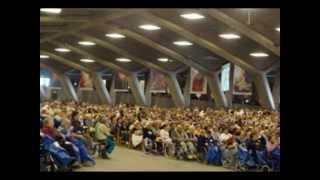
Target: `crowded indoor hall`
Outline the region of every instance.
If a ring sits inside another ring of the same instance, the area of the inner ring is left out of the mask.
[[[159,171],[244,172],[280,172],[280,9],[150,9],[129,9],[59,8],[40,8],[40,172],[98,171],[102,172],[125,171]]]

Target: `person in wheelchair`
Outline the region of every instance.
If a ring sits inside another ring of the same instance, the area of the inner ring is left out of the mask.
[[[106,126],[106,119],[104,118],[100,118],[96,125],[95,130],[95,137],[96,139],[100,144],[102,146],[100,150],[101,157],[104,159],[110,159],[109,155],[111,154],[115,146],[114,138],[113,137],[110,132],[110,128]]]
[[[170,137],[169,133],[170,127],[168,124],[165,124],[161,126],[160,135],[160,137],[164,145],[164,151],[166,152],[164,152],[166,156],[172,156],[174,154],[175,148],[174,150],[174,145],[171,138]]]
[[[144,144],[143,148],[144,146],[144,151],[145,153],[149,153],[154,151],[156,145],[155,143],[156,135],[153,127],[152,126],[152,122],[147,122],[144,128],[143,129],[143,134]]]
[[[76,151],[71,143],[67,143],[65,138],[54,128],[54,123],[53,118],[49,116],[43,121],[43,127],[41,131],[44,134],[48,136],[54,140],[57,141],[60,146],[66,150],[71,157],[74,157],[75,161],[72,163],[73,167],[78,167],[80,166],[79,157]]]

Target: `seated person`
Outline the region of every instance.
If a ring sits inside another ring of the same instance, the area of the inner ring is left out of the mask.
[[[66,143],[66,141],[64,137],[54,128],[54,122],[52,117],[47,117],[43,122],[43,126],[42,133],[52,138],[56,141],[57,141],[59,145],[65,149],[68,153],[68,154],[76,159],[78,159],[78,155],[73,146],[71,143]],[[73,166],[79,166],[79,163],[81,162],[75,161],[73,162]]]
[[[97,141],[103,143],[105,146],[101,153],[102,153],[102,158],[106,159],[110,159],[109,158],[108,154],[111,154],[113,150],[115,145],[113,137],[110,132],[110,128],[106,126],[106,120],[105,118],[101,118],[97,123],[95,129],[96,129],[95,134],[95,136]]]
[[[132,140],[131,140],[133,148],[137,148],[142,146],[143,145],[142,141],[143,143],[143,133],[141,129],[136,129],[134,133],[132,135]]]
[[[147,122],[144,128],[143,129],[144,148],[145,152],[147,153],[151,151],[155,148],[155,142],[156,136],[152,126],[152,123],[151,122]]]
[[[129,125],[127,121],[125,120],[121,122],[119,126],[121,139],[127,146],[129,143]]]
[[[169,134],[170,126],[168,125],[163,125],[161,128],[160,133],[160,137],[166,148],[168,148],[169,153],[173,154],[172,153],[174,152],[174,145],[171,138],[170,138]]]

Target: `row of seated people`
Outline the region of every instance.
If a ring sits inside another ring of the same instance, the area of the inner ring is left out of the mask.
[[[93,139],[97,139],[97,135],[102,134],[106,146],[109,152],[113,149],[115,140],[119,145],[126,145],[131,148],[140,149],[146,153],[159,154],[179,159],[198,160],[210,164],[221,165],[231,168],[246,170],[252,169],[256,170],[262,167],[274,170],[279,170],[280,166],[280,122],[278,113],[265,110],[247,109],[215,109],[209,108],[201,110],[197,108],[192,109],[168,108],[151,107],[151,108],[123,105],[111,106],[97,105],[85,103],[78,104],[73,102],[47,102],[41,105],[41,115],[53,117],[55,121],[60,122],[62,127],[66,128],[76,129],[80,127],[85,127],[86,131],[82,136],[89,149],[93,149]],[[100,133],[102,128],[104,133]]]
[[[95,166],[94,154],[98,151],[100,156],[105,159],[109,159],[108,154],[111,154],[115,146],[113,138],[105,123],[104,119],[99,120],[99,122],[95,123],[95,130],[89,129],[93,127],[78,123],[75,120],[73,126],[70,121],[64,121],[62,122],[58,119],[44,114],[44,116],[40,115],[40,171],[70,171],[74,168],[77,168],[83,166]],[[77,117],[77,113],[73,113],[73,117]]]

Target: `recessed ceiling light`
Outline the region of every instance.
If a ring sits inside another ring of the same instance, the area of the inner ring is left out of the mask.
[[[87,63],[91,63],[95,62],[95,60],[89,59],[80,59],[81,62]]]
[[[63,9],[57,8],[41,8],[40,11],[41,12],[55,14],[60,14],[62,10]]]
[[[139,26],[139,28],[150,31],[158,30],[161,28],[158,26],[153,25],[149,24],[145,24],[147,25],[143,25]]]
[[[121,62],[130,62],[133,61],[127,58],[117,58],[116,61]]]
[[[40,59],[48,59],[51,58],[47,55],[40,55]]]
[[[169,62],[169,59],[167,58],[158,58],[158,61],[163,62]]]
[[[277,27],[275,30],[279,32],[280,32],[280,27]]]
[[[64,48],[56,48],[55,51],[60,52],[71,52],[71,50]]]
[[[178,46],[190,46],[194,44],[188,41],[176,41],[172,44],[174,44]]]
[[[179,15],[182,17],[186,19],[193,20],[201,19],[205,18],[203,15],[195,13],[187,13],[189,14],[185,14]]]
[[[121,34],[115,33],[109,33],[111,34],[106,34],[107,37],[117,39],[125,38],[125,36]]]
[[[219,37],[221,38],[230,40],[231,39],[238,39],[241,37],[239,35],[231,33],[226,33],[228,34],[220,34]]]
[[[78,42],[79,45],[88,46],[92,46],[97,45],[93,42],[89,41],[82,41]]]
[[[269,55],[265,53],[261,52],[257,52],[253,53],[250,53],[250,56],[257,57],[268,57]]]

